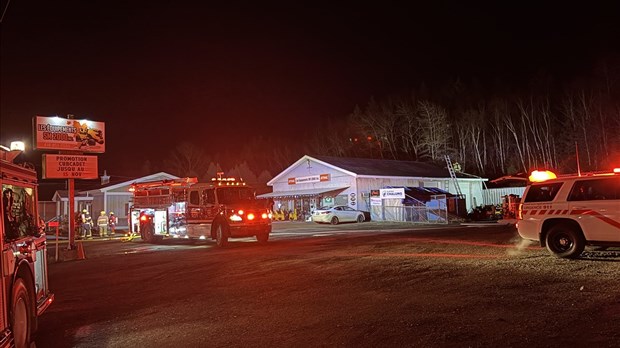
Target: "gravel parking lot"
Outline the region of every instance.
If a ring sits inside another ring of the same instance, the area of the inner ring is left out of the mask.
[[[264,247],[252,242],[236,242],[224,250],[215,248],[213,243],[174,242],[159,246],[114,241],[86,244],[87,260],[50,264],[49,278],[57,300],[40,321],[41,327],[37,347],[125,347],[129,346],[170,347],[232,346],[257,347],[277,346],[414,347],[616,347],[620,346],[620,272],[618,250],[587,252],[584,258],[577,260],[556,259],[540,247],[522,245],[512,224],[480,227],[418,228],[377,233],[360,230],[360,225],[369,228],[370,224],[353,224],[319,229],[325,233],[308,232],[303,236],[284,238],[287,231]]]

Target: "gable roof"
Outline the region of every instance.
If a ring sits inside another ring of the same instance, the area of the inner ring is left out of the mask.
[[[132,183],[139,182],[149,181],[159,179],[177,179],[180,177],[164,172],[159,172],[157,173],[128,180],[125,176],[125,178],[116,178],[115,180],[111,179],[109,183],[103,185],[99,184],[86,188],[81,188],[79,192],[83,192],[98,191],[103,192],[131,185]]]
[[[337,167],[359,175],[378,176],[409,177],[426,177],[449,178],[450,174],[446,167],[442,167],[428,163],[413,161],[407,161],[363,158],[348,158],[325,156],[315,156],[314,158],[320,161],[325,162]]]

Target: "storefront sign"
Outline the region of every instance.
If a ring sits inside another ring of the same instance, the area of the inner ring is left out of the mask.
[[[38,150],[68,150],[93,153],[105,153],[105,123],[86,120],[67,119],[58,117],[50,117],[36,116],[33,120],[34,142],[34,148]]]
[[[381,206],[382,204],[382,199],[379,197],[371,197],[370,200],[370,205],[373,206]]]
[[[319,174],[321,175],[316,175],[306,176],[302,177],[288,178],[288,184],[291,185],[306,183],[325,182],[330,181],[330,174]]]
[[[380,197],[383,199],[404,199],[405,197],[404,188],[390,188],[386,189],[381,189],[380,192]]]
[[[80,155],[57,155],[43,154],[43,168],[42,175],[43,179],[98,179],[98,156]]]
[[[352,208],[356,209],[357,207],[357,198],[356,193],[352,192],[353,193],[349,193],[348,198],[348,205]]]

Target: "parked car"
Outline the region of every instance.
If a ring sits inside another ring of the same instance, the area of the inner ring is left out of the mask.
[[[315,210],[312,214],[312,221],[319,223],[326,223],[337,224],[341,222],[361,222],[365,221],[365,216],[364,212],[356,210],[348,206],[344,205],[337,205],[339,206],[327,207],[321,207]]]

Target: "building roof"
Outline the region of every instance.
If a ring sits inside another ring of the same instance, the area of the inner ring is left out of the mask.
[[[446,167],[441,167],[433,164],[421,162],[379,159],[359,158],[349,158],[325,156],[312,156],[316,159],[330,164],[337,167],[359,175],[382,176],[411,177],[426,177],[449,178],[450,174]]]
[[[97,183],[84,187],[80,187],[79,192],[96,191],[107,191],[121,187],[130,185],[136,182],[141,182],[158,179],[162,177],[166,179],[178,179],[178,177],[174,175],[164,172],[158,172],[158,173],[136,178],[119,177],[111,176],[109,182],[105,184]]]

